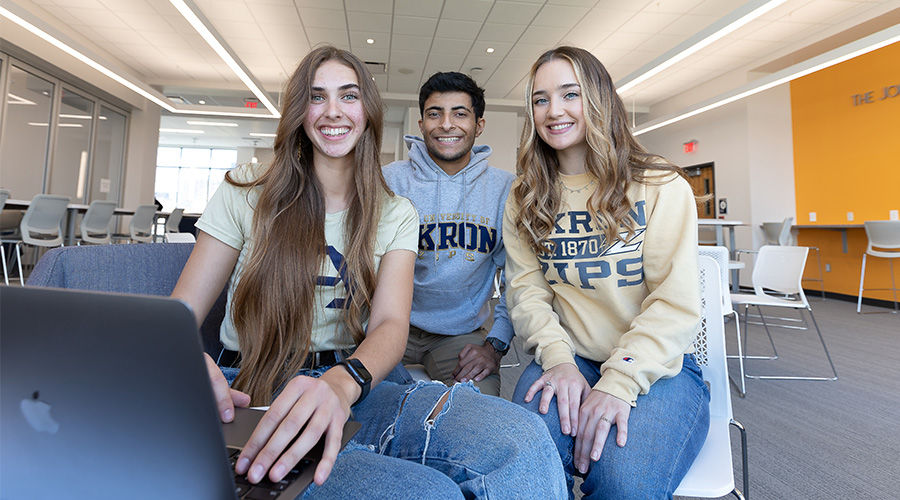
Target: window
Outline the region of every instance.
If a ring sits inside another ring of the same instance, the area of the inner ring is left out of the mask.
[[[170,211],[176,208],[182,208],[189,213],[202,213],[212,195],[222,182],[227,171],[235,167],[237,160],[237,149],[227,149],[159,147],[158,151],[155,189],[156,199],[162,203],[165,211]]]

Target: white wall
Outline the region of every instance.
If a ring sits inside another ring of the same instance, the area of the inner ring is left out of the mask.
[[[727,220],[739,220],[749,225],[735,228],[737,248],[758,248],[764,241],[759,225],[763,222],[778,221],[795,213],[792,136],[789,85],[782,86],[639,136],[638,140],[650,151],[662,155],[681,167],[711,162],[715,162],[715,184],[717,198],[726,198],[728,202]],[[683,143],[697,140],[697,150],[693,153],[683,153]],[[750,285],[750,270],[741,273],[741,284]]]

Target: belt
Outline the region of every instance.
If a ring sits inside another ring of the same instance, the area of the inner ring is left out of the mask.
[[[341,350],[328,350],[309,353],[303,365],[303,369],[315,369],[324,366],[331,366],[336,364],[340,361],[347,358],[351,353],[351,351]]]
[[[315,369],[324,366],[331,366],[348,357],[352,352],[348,350],[330,350],[326,351],[313,352],[309,353],[301,369]],[[240,352],[223,349],[217,364],[220,366],[233,367],[239,367],[240,359]]]

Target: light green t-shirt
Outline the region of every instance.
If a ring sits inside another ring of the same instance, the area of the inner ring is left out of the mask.
[[[253,245],[252,227],[254,210],[261,188],[240,188],[223,181],[211,199],[196,227],[240,252],[237,264],[231,276],[225,318],[220,329],[220,338],[224,346],[231,350],[240,351],[237,333],[232,320],[231,301],[235,288]],[[317,351],[352,348],[354,344],[349,334],[345,332],[341,319],[342,304],[347,295],[346,280],[337,273],[345,250],[344,226],[347,210],[326,215],[325,234],[329,254],[316,285],[316,311],[312,334],[312,351]],[[407,250],[416,253],[418,242],[418,215],[409,200],[399,196],[384,195],[382,204],[375,245],[374,264],[377,273],[382,257],[388,252],[394,250]],[[257,165],[246,165],[235,168],[233,177],[241,181],[253,178],[262,167]]]

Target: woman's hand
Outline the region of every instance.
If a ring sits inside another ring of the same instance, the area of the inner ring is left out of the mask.
[[[588,456],[592,462],[598,461],[602,453],[604,445],[613,425],[617,426],[617,433],[616,442],[619,447],[625,446],[627,438],[627,429],[631,406],[623,400],[602,391],[591,390],[581,405],[581,419],[574,445],[573,453],[574,465],[583,474],[587,472],[589,465]]]
[[[249,395],[240,391],[230,388],[224,376],[219,368],[209,355],[204,352],[204,356],[214,395],[222,422],[226,423],[231,422],[234,418],[234,406],[247,407],[250,403],[251,399]]]
[[[530,402],[538,391],[542,391],[539,409],[542,415],[548,412],[553,396],[556,395],[559,414],[561,433],[568,435],[575,436],[579,426],[579,413],[582,399],[587,396],[591,389],[575,364],[564,363],[556,366],[544,372],[542,376],[532,384],[525,396],[525,403]]]
[[[331,472],[340,448],[343,427],[350,414],[350,397],[357,397],[359,389],[342,366],[336,366],[317,379],[305,376],[297,376],[288,383],[261,420],[243,450],[235,466],[237,474],[247,474],[248,480],[255,484],[263,478],[268,470],[269,480],[277,482],[284,478],[290,471],[324,435],[324,450],[314,476],[315,483],[321,486]],[[356,388],[356,395],[348,395],[347,387]],[[345,378],[353,385],[347,386]]]

